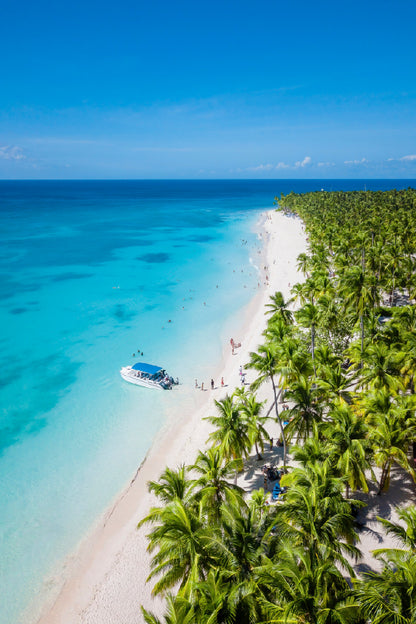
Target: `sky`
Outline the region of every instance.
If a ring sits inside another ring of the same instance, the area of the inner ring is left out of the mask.
[[[209,0],[151,0],[85,1],[2,0],[0,27],[0,179],[92,179],[322,178],[416,178],[416,2],[412,0],[309,1],[299,0]]]

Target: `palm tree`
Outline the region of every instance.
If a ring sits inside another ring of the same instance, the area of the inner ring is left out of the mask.
[[[337,364],[342,362],[342,358],[337,354],[333,350],[330,345],[324,343],[315,349],[315,358],[317,366],[318,374],[320,374],[321,369],[327,370],[329,368],[334,368]]]
[[[176,499],[170,503],[156,516],[151,512],[139,522],[138,528],[147,523],[156,525],[148,535],[149,544],[147,549],[150,553],[154,553],[151,563],[151,571],[146,581],[159,577],[152,591],[154,595],[162,593],[179,584],[180,594],[187,599],[192,595],[194,584],[199,580],[205,578],[207,571],[214,561],[208,550],[208,544],[209,530],[205,527],[200,507],[199,511],[187,506],[181,501]]]
[[[147,523],[155,523],[161,520],[166,505],[174,501],[178,500],[190,508],[195,507],[195,503],[193,491],[194,484],[188,477],[188,467],[181,465],[177,470],[173,470],[167,467],[162,473],[158,481],[149,481],[147,484],[149,492],[153,492],[162,502],[162,506],[153,506],[147,515],[145,521]],[[138,527],[142,525],[144,521],[138,524]]]
[[[374,624],[414,624],[416,609],[416,555],[412,553],[404,556],[392,551],[382,557],[383,568],[380,573],[372,572],[366,573],[364,580],[358,583],[355,594],[359,603],[364,621]]]
[[[265,423],[269,416],[262,416],[261,413],[265,402],[258,402],[255,395],[252,393],[247,394],[244,389],[237,389],[234,394],[238,399],[240,403],[240,410],[246,422],[248,430],[248,435],[251,445],[255,445],[258,460],[262,460],[262,456],[259,450],[264,451],[264,441],[270,439],[270,436],[264,427]]]
[[[415,390],[416,364],[416,330],[406,332],[403,336],[401,348],[397,353],[397,362],[400,367],[400,371],[404,388],[414,394]]]
[[[361,378],[359,381],[359,386],[369,390],[385,389],[394,394],[403,389],[403,383],[400,377],[399,355],[395,351],[382,342],[369,345],[362,355],[363,365],[361,372]]]
[[[176,471],[167,467],[162,473],[158,481],[151,481],[147,483],[149,492],[153,492],[165,504],[177,499],[184,501],[188,501],[192,492],[192,483],[188,478],[188,469],[182,464]]]
[[[266,343],[276,346],[293,334],[293,326],[285,323],[285,321],[280,318],[271,317],[268,322],[266,329],[263,334],[266,339]]]
[[[346,479],[346,497],[349,498],[350,487],[353,491],[360,489],[368,493],[368,488],[365,471],[370,468],[370,445],[367,438],[368,434],[368,429],[363,419],[356,415],[347,404],[338,401],[328,413],[329,422],[325,423],[321,430],[328,441],[328,447],[330,459],[336,470],[338,475]]]
[[[408,417],[407,397],[397,397],[392,401],[389,392],[384,389],[376,392],[362,400],[361,404],[365,414],[367,423],[371,426],[369,433],[369,439],[373,449],[375,464],[381,468],[378,495],[387,490],[390,483],[390,475],[393,464],[397,464],[410,473],[415,480],[416,475],[408,460],[408,451],[411,441],[416,438],[416,420],[413,413]]]
[[[305,623],[322,624],[351,624],[358,621],[358,607],[346,580],[331,558],[327,558],[323,548],[318,558],[306,548],[295,547],[290,543],[282,546],[279,550],[278,559],[272,565],[266,566],[259,571],[259,581],[266,586],[268,596],[264,602],[266,617],[262,622],[268,622],[301,624]]]
[[[308,272],[311,267],[311,257],[309,256],[305,253],[302,253],[298,255],[297,260],[297,267],[298,271],[301,271],[304,275],[308,275]]]
[[[214,522],[219,522],[221,514],[221,507],[226,501],[230,506],[242,505],[244,490],[236,485],[231,484],[228,480],[238,467],[238,460],[225,461],[221,451],[220,447],[216,446],[208,449],[205,453],[200,451],[197,457],[195,464],[191,467],[199,476],[193,483],[196,491],[195,495],[196,501],[201,501],[203,509],[205,509],[208,517]]]
[[[324,398],[329,402],[339,400],[347,403],[351,403],[352,387],[357,378],[351,374],[347,375],[339,362],[337,362],[330,366],[321,366],[319,372],[319,377],[316,382],[316,386],[321,392]]]
[[[356,313],[360,323],[361,345],[361,354],[364,349],[364,316],[367,309],[374,306],[375,302],[373,296],[374,296],[373,289],[369,288],[364,269],[360,266],[353,266],[343,274],[340,286],[341,292],[344,298],[345,306],[346,310],[350,305]]]
[[[280,428],[283,445],[283,452],[284,456],[283,463],[286,464],[286,443],[283,426],[278,408],[278,400],[280,393],[277,388],[274,378],[278,371],[279,361],[276,348],[272,345],[259,346],[258,353],[250,352],[250,362],[246,364],[246,368],[257,370],[258,376],[251,386],[254,391],[267,381],[271,381],[273,390],[276,418],[279,424]]]
[[[328,459],[329,455],[328,445],[325,440],[319,439],[317,435],[304,440],[303,444],[292,446],[290,450],[291,456],[294,462],[298,463],[301,467],[312,466],[316,463],[322,464],[326,460]]]
[[[315,354],[315,329],[319,321],[320,313],[318,306],[317,306],[312,303],[306,303],[301,309],[296,312],[296,318],[299,324],[304,327],[310,328],[311,332],[311,346],[312,360],[314,372],[314,376],[316,377]]]
[[[227,507],[224,509],[221,538],[213,538],[212,546],[220,563],[221,577],[226,579],[230,589],[230,597],[228,604],[233,603],[234,615],[232,621],[239,624],[249,624],[253,622],[262,621],[262,589],[257,580],[257,570],[270,562],[266,554],[268,534],[264,529],[263,519],[254,506],[250,507],[240,507],[240,513]]]
[[[195,624],[195,613],[191,603],[186,599],[180,596],[176,596],[170,593],[166,597],[167,606],[163,621],[142,607],[141,610],[144,620],[148,624]]]
[[[392,549],[378,549],[373,552],[376,556],[395,551],[399,554],[408,552],[407,553],[411,554],[416,552],[416,505],[410,505],[404,509],[396,509],[397,514],[402,523],[395,523],[385,518],[377,517],[377,520],[383,524],[387,533],[395,538],[403,548],[400,549],[396,548]]]
[[[337,478],[332,474],[329,462],[325,461],[321,464],[317,463],[293,470],[290,486],[281,504],[275,510],[275,523],[282,538],[290,540],[294,546],[307,548],[315,556],[319,556],[320,549],[325,548],[327,557],[337,562],[353,576],[353,571],[343,553],[356,558],[360,555],[360,551],[352,543],[357,537],[354,528],[354,519],[351,512],[351,504],[361,506],[362,502],[343,499],[342,494],[344,479]]]
[[[248,503],[249,508],[251,509],[253,513],[257,514],[257,518],[260,520],[263,515],[266,511],[268,507],[268,494],[266,494],[263,488],[253,491],[250,499]]]
[[[321,275],[315,272],[304,281],[304,282],[300,284],[296,284],[292,289],[292,291],[295,295],[294,299],[299,301],[303,304],[307,302],[314,304],[316,300],[320,293],[320,289],[319,280]]]
[[[282,390],[284,390],[289,387],[294,382],[298,380],[301,376],[308,377],[313,374],[313,369],[310,355],[306,350],[301,340],[297,337],[287,336],[276,348],[277,356],[277,369],[280,376]]]
[[[225,398],[214,402],[217,408],[218,415],[204,418],[217,428],[209,435],[208,440],[213,442],[220,447],[224,457],[230,460],[236,460],[236,465],[240,471],[243,466],[243,455],[247,457],[251,448],[251,444],[248,434],[248,427],[244,419],[241,414],[239,407],[232,396],[227,395]]]
[[[390,269],[391,271],[389,282],[391,289],[391,295],[393,306],[394,304],[395,291],[396,283],[396,276],[399,270],[404,258],[403,251],[402,247],[399,241],[395,240],[387,247],[386,269]]]
[[[208,574],[206,579],[196,584],[193,602],[193,606],[195,617],[193,624],[221,624],[226,622],[235,623],[236,604],[238,600],[237,588],[231,586],[226,577],[224,578],[221,569],[211,569]]]
[[[286,434],[289,440],[295,433],[297,442],[301,440],[305,440],[314,432],[315,428],[322,418],[322,409],[319,400],[320,396],[320,392],[312,381],[305,377],[301,376],[298,381],[292,383],[290,389],[285,392],[285,400],[295,403],[286,413],[287,417],[291,419],[286,428]]]
[[[266,304],[266,308],[270,308],[270,310],[266,311],[266,314],[271,314],[273,319],[281,319],[286,325],[292,323],[293,319],[293,314],[288,308],[288,306],[291,302],[291,300],[285,301],[283,294],[279,291],[270,297],[271,303]]]

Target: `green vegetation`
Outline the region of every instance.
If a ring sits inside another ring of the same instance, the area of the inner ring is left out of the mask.
[[[272,296],[266,312],[268,320],[263,342],[246,366],[257,375],[249,393],[238,391],[215,404],[216,414],[209,419],[215,429],[209,438],[213,445],[206,453],[199,453],[194,466],[165,471],[159,482],[148,485],[161,501],[140,523],[150,525],[149,550],[153,555],[150,580],[157,579],[153,591],[166,597],[166,615],[161,621],[142,608],[143,617],[148,624],[366,624],[416,624],[416,506],[399,511],[400,524],[379,518],[386,531],[396,537],[398,548],[383,548],[373,552],[379,571],[357,574],[353,565],[360,560],[359,531],[355,516],[371,486],[381,495],[388,490],[394,465],[416,477],[410,450],[416,439],[416,304],[416,191],[407,191],[291,194],[278,200],[281,211],[299,216],[305,224],[309,245],[308,253],[299,255],[298,264],[306,279],[291,290],[298,307],[294,315],[280,292]],[[286,445],[290,445],[290,463],[282,480],[289,488],[277,505],[268,505],[263,489],[253,492],[250,498],[232,481],[255,448],[259,459],[267,439],[267,417],[280,422],[285,466],[288,460]],[[253,394],[262,383],[272,384],[274,403],[266,407]],[[279,403],[283,395],[290,408],[283,413],[290,423],[284,428]]]

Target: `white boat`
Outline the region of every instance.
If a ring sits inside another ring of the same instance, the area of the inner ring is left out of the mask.
[[[171,389],[173,384],[178,383],[178,380],[174,381],[166,372],[166,371],[159,366],[143,363],[137,363],[132,366],[128,366],[121,368],[120,373],[123,379],[133,384],[146,387],[164,389]]]

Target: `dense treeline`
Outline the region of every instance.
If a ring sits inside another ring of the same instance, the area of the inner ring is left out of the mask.
[[[193,466],[165,470],[159,481],[148,485],[161,501],[140,523],[150,525],[149,549],[153,556],[150,578],[155,581],[154,592],[167,596],[166,624],[332,623],[416,624],[416,507],[409,505],[399,511],[398,525],[385,518],[379,520],[397,540],[397,547],[374,550],[380,571],[357,576],[354,566],[361,558],[357,513],[366,503],[366,492],[375,486],[380,496],[388,490],[395,465],[415,478],[412,444],[416,441],[415,390],[416,356],[416,191],[291,194],[278,200],[279,209],[304,221],[310,248],[297,259],[306,279],[292,288],[294,307],[278,292],[270,298],[264,342],[247,365],[257,376],[249,391],[240,390],[215,403],[216,415],[209,418],[214,427],[209,450],[199,453]],[[255,448],[259,459],[268,439],[267,418],[276,419],[280,426],[285,468],[280,484],[288,489],[275,506],[269,504],[262,488],[248,497],[233,477],[244,468],[244,460]],[[274,404],[266,407],[254,395],[262,383],[272,383]],[[155,624],[161,621],[142,609],[145,622]],[[284,426],[281,410],[282,400],[288,404]]]

